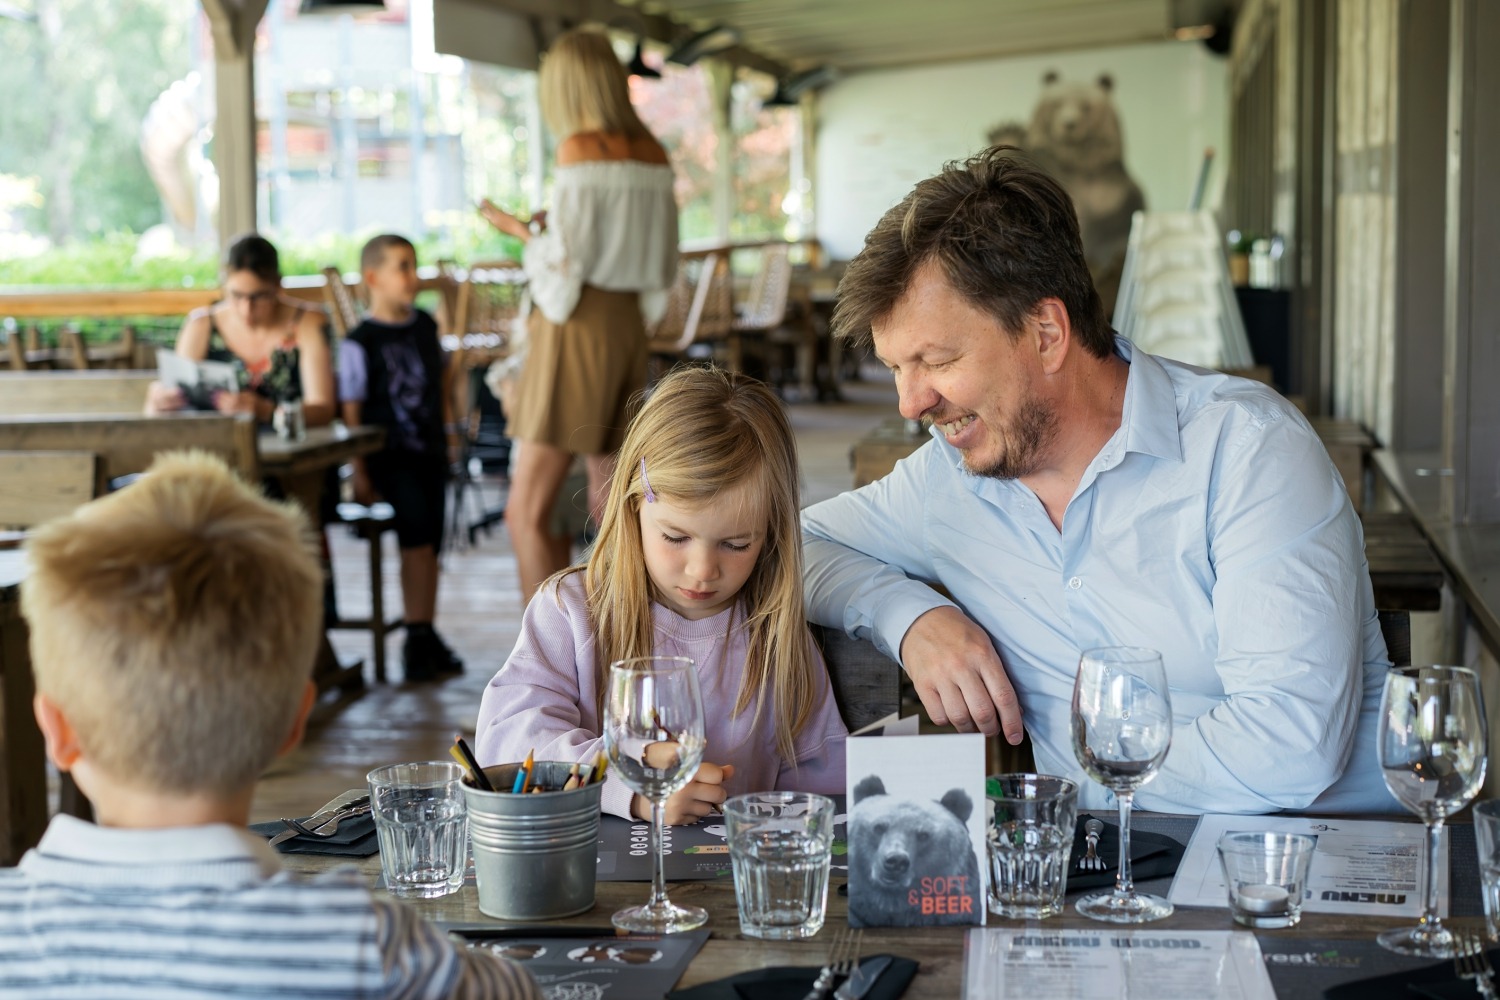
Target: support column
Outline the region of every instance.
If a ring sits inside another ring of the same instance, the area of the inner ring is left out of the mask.
[[[201,0],[210,22],[214,41],[216,117],[214,131],[215,166],[219,177],[219,243],[225,247],[235,236],[256,228],[256,164],[253,60],[255,29],[267,6],[267,0]]]

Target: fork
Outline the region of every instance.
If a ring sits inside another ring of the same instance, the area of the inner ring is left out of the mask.
[[[1492,981],[1493,972],[1484,953],[1482,944],[1472,932],[1455,935],[1455,945],[1456,949],[1454,960],[1458,977],[1472,981],[1479,995],[1487,1000],[1497,1000],[1497,994]]]
[[[857,963],[862,940],[862,931],[855,932],[845,927],[836,935],[830,948],[827,961],[820,971],[811,991],[807,994],[804,1000],[827,1000],[836,985],[851,974]]]
[[[367,815],[371,810],[371,805],[367,802],[361,805],[343,809],[315,826],[310,826],[294,819],[283,818],[281,822],[302,836],[321,837],[328,837],[335,834],[340,824],[345,820]]]
[[[1103,871],[1106,867],[1103,859],[1098,856],[1097,849],[1100,837],[1105,826],[1099,819],[1090,817],[1085,823],[1086,854],[1078,861],[1078,867],[1080,871]]]

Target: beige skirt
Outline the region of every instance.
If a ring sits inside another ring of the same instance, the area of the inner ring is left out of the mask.
[[[647,379],[647,342],[637,293],[608,291],[585,285],[576,308],[565,323],[554,324],[535,308],[529,317],[527,353],[517,383],[514,413],[510,415],[509,435],[516,440],[546,444],[574,454],[593,455],[618,451]]]

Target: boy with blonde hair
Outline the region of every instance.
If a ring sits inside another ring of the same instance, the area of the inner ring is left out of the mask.
[[[316,694],[311,675],[321,618],[322,577],[307,525],[298,509],[263,499],[209,455],[161,456],[142,480],[41,529],[28,544],[31,570],[21,589],[37,685],[34,709],[51,758],[94,803],[97,826],[69,816],[55,816],[38,847],[0,875],[0,997],[261,996],[537,998],[536,987],[524,970],[490,955],[460,949],[401,903],[374,898],[353,869],[302,881],[285,872],[266,842],[245,829],[257,777],[273,759],[298,744]]]

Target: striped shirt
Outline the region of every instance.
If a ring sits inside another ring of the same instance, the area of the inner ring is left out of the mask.
[[[356,998],[538,1000],[539,992],[526,971],[489,953],[461,949],[402,903],[374,898],[356,870],[344,869],[307,880],[281,870],[277,856],[261,839],[230,825],[148,830],[105,828],[67,816],[55,816],[38,847],[26,854],[16,868],[0,869],[0,998],[105,1000],[109,998],[263,997]]]

